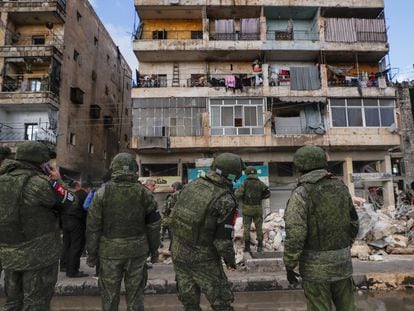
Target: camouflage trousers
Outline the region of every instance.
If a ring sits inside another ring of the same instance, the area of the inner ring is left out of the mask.
[[[146,257],[119,259],[108,259],[100,257],[99,259],[100,263],[98,283],[101,295],[102,305],[102,310],[107,311],[114,311],[118,310],[120,299],[120,292],[122,280],[124,279],[126,295],[127,307],[128,311],[144,310],[144,290],[147,280],[147,276]]]
[[[178,298],[184,306],[184,311],[200,311],[200,296],[203,291],[213,310],[218,311],[233,311],[231,304],[234,300],[233,294],[222,266],[220,262],[210,262],[198,263],[194,263],[190,264],[181,262],[174,262],[174,267],[176,275],[177,288],[178,292]]]
[[[354,296],[355,286],[352,277],[343,280],[332,282],[315,282],[303,281],[303,286],[306,298],[307,298],[307,311],[328,311],[332,310],[332,301],[335,306],[337,311],[355,311],[355,305]]]
[[[6,303],[3,307],[3,311],[15,310],[18,311],[46,311],[50,310],[50,303],[53,295],[58,273],[58,261],[57,263],[42,269],[30,271],[13,271],[7,270],[5,273],[5,290],[7,298]]]
[[[251,223],[254,222],[256,230],[257,238],[258,241],[263,241],[263,229],[262,231],[263,217],[262,210],[261,208],[256,210],[258,212],[250,213],[247,215],[243,214],[243,229],[244,229],[243,233],[244,241],[250,241],[250,233]]]

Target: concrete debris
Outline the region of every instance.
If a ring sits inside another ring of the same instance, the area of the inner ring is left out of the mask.
[[[414,206],[408,205],[404,205],[396,208],[392,206],[374,210],[372,204],[364,202],[358,198],[352,198],[356,206],[360,222],[360,228],[357,239],[352,248],[352,256],[357,257],[361,260],[367,260],[379,261],[383,260],[384,256],[388,254],[414,254]]]

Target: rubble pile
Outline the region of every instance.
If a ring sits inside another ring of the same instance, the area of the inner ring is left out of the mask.
[[[283,217],[283,210],[279,212],[272,212],[266,216],[263,222],[263,243],[264,251],[274,251],[283,252],[283,242],[285,235],[285,223]],[[235,227],[235,231],[234,238],[236,254],[236,263],[243,261],[243,250],[244,246],[243,237],[243,222],[242,217],[239,217],[236,222]],[[251,244],[256,245],[257,243],[256,229],[253,222],[250,229],[250,238]]]
[[[356,240],[351,250],[352,256],[364,260],[381,261],[389,254],[414,254],[414,206],[407,205],[403,205],[397,209],[392,206],[374,210],[373,205],[362,201],[359,197],[358,199],[353,201],[356,205],[360,223],[360,229]]]

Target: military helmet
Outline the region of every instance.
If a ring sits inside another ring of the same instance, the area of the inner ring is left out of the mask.
[[[257,174],[257,170],[256,168],[252,166],[248,166],[247,168],[246,166],[245,173],[247,175]]]
[[[110,170],[113,172],[119,171],[123,171],[126,173],[134,173],[138,172],[138,166],[134,156],[132,154],[128,153],[118,153],[113,159],[110,165]]]
[[[8,157],[11,153],[11,149],[9,147],[5,146],[1,146],[0,149],[0,160],[2,160]]]
[[[232,153],[223,153],[216,157],[211,165],[210,170],[215,172],[220,175],[228,179],[232,180],[240,178],[245,167],[245,165],[241,158],[237,155]]]
[[[301,172],[307,172],[312,170],[326,168],[327,166],[327,161],[326,154],[323,149],[317,146],[305,146],[298,149],[294,155],[293,160],[294,166]]]
[[[21,161],[25,161],[37,164],[42,164],[47,162],[51,159],[50,156],[50,151],[48,147],[44,144],[40,142],[34,141],[27,141],[18,146],[16,152],[15,159]]]

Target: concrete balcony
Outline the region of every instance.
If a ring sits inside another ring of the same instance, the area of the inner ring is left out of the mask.
[[[395,98],[396,94],[396,88],[388,86],[387,88],[383,89],[376,87],[364,87],[359,89],[358,87],[328,87],[327,96],[330,97],[345,97],[349,98],[353,97],[374,98],[388,97]]]
[[[311,134],[273,134],[266,128],[266,135],[238,136],[212,136],[208,133],[203,136],[169,137],[169,143],[168,150],[173,151],[187,151],[185,150],[198,151],[216,149],[247,149],[251,148],[260,149],[273,149],[288,150],[302,146],[306,144],[313,144],[328,147],[332,149],[342,149],[347,148],[351,150],[387,150],[392,147],[400,145],[400,135],[391,133],[385,128],[360,128],[356,129],[330,128],[327,133],[323,135]],[[133,137],[131,148],[139,150],[144,150],[146,145],[145,138],[139,137]]]
[[[45,1],[35,0],[22,0],[16,1],[4,0],[0,2],[0,12],[8,12],[11,19],[18,24],[35,24],[56,23],[64,23],[66,18],[66,0],[49,0]]]
[[[233,0],[135,0],[135,6],[170,6],[174,5],[187,6],[286,6],[320,7],[358,8],[379,8],[384,7],[384,0],[376,0],[366,1],[350,0],[345,2],[340,0],[327,0],[323,1],[317,0],[280,0],[276,2],[273,0],[240,0],[236,2]]]
[[[35,57],[45,57],[50,58],[54,57],[61,62],[63,55],[61,50],[58,49],[63,47],[61,46],[48,46],[40,45],[18,46],[13,46],[7,45],[9,46],[0,46],[0,57],[5,58],[12,58]]]
[[[0,92],[0,108],[13,107],[15,108],[25,106],[30,106],[31,108],[42,107],[53,107],[55,110],[59,109],[59,98],[51,92],[48,92]]]

